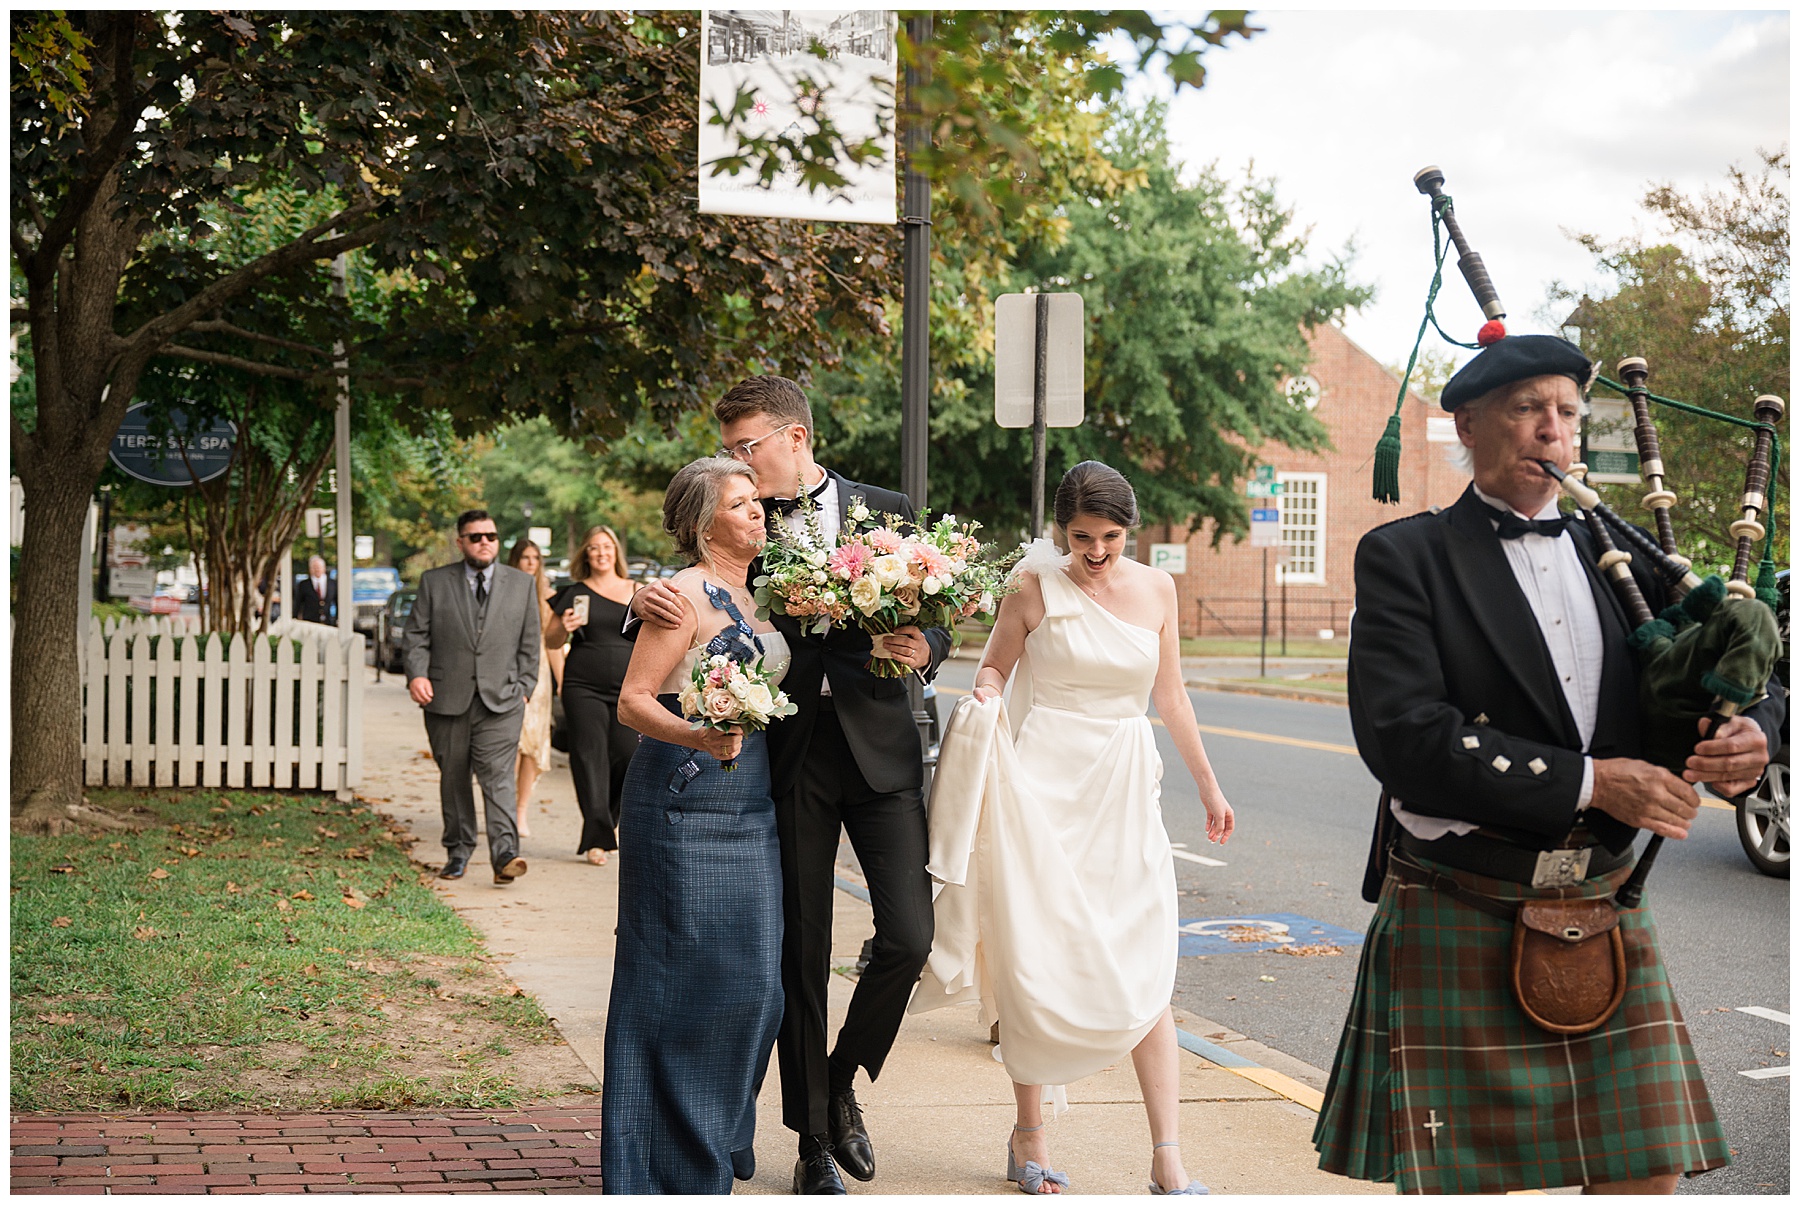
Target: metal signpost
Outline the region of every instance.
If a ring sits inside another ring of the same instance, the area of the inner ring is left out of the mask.
[[[1248,498],[1269,500],[1276,504],[1267,506],[1253,506],[1250,513],[1250,546],[1262,548],[1262,596],[1259,664],[1259,677],[1267,677],[1266,662],[1268,637],[1269,575],[1270,549],[1280,547],[1280,513],[1278,500],[1284,489],[1284,484],[1274,480],[1274,466],[1261,465],[1256,468],[1254,478],[1246,483],[1245,493]]]
[[[1079,293],[1004,294],[995,301],[995,419],[1001,428],[1031,427],[1033,434],[1033,482],[1031,502],[1031,537],[1043,535],[1046,461],[1045,428],[1079,426],[1084,417],[1084,303]]]

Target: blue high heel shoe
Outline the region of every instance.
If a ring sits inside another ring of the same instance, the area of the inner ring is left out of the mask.
[[[1208,1187],[1192,1178],[1184,1188],[1173,1190],[1166,1189],[1157,1182],[1153,1174],[1148,1184],[1150,1195],[1210,1195]],[[1178,1142],[1153,1143],[1153,1152],[1164,1147],[1180,1147]]]
[[[1017,1163],[1013,1152],[1010,1133],[1006,1142],[1007,1168],[1006,1177],[1009,1182],[1015,1182],[1021,1191],[1033,1195],[1040,1194],[1044,1184],[1054,1184],[1065,1190],[1069,1187],[1068,1177],[1062,1173],[1029,1160],[1021,1167]],[[1042,1123],[1035,1127],[1012,1126],[1015,1132],[1034,1133],[1043,1128]]]

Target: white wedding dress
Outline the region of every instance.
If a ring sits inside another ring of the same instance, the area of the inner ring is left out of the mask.
[[[961,701],[945,730],[930,803],[930,872],[938,883],[935,943],[909,1012],[980,1000],[983,1025],[999,1021],[1000,1056],[1015,1083],[1061,1085],[1094,1073],[1126,1056],[1159,1020],[1171,1000],[1179,941],[1173,856],[1160,811],[1161,761],[1146,712],[1159,661],[1159,634],[1114,617],[1079,590],[1041,547],[1024,561],[1041,579],[1046,615],[1028,639],[1004,701]]]

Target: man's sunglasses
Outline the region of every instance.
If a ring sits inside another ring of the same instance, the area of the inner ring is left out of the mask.
[[[471,532],[464,534],[461,538],[473,543],[490,542],[497,542],[498,538],[497,532]]]

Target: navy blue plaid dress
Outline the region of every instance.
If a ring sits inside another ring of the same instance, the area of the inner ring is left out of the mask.
[[[727,1194],[736,1168],[749,1178],[757,1096],[781,1020],[782,880],[765,735],[749,734],[731,772],[704,753],[645,737],[633,759],[624,787],[616,954],[605,1039],[602,1140],[604,1191],[609,1194]],[[779,635],[761,634],[770,663],[787,652]],[[679,715],[672,695],[661,700]],[[742,629],[749,625],[727,604]]]

